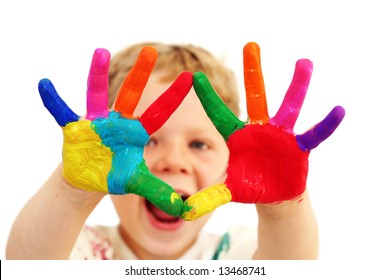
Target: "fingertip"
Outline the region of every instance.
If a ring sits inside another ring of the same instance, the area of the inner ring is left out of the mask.
[[[211,84],[208,79],[205,73],[201,72],[196,72],[193,76],[193,81],[194,87],[202,86],[203,88],[207,88],[211,87]]]
[[[100,58],[100,60],[102,64],[107,62],[107,60],[110,60],[111,55],[109,51],[106,49],[102,48],[99,48],[95,49],[94,55],[99,58]]]
[[[98,74],[103,73],[107,73],[109,68],[110,61],[111,55],[109,51],[103,48],[96,48],[94,52],[92,59],[91,67],[90,72]]]
[[[313,71],[313,62],[309,59],[303,58],[305,59],[300,59],[296,62],[296,66],[302,68],[311,72]]]
[[[193,74],[189,71],[183,71],[178,77],[178,81],[179,79],[181,83],[186,84],[192,86],[193,82]]]
[[[171,199],[171,203],[173,203],[164,209],[161,210],[165,211],[168,214],[174,217],[176,217],[180,216],[183,208],[183,201],[182,199],[178,194],[177,197],[175,197],[172,201],[172,196]]]
[[[338,105],[334,107],[332,111],[341,121],[344,118],[346,113],[344,108],[342,106]]]
[[[48,78],[44,78],[40,80],[38,84],[38,88],[43,88],[50,84],[52,84],[50,80]]]
[[[260,48],[258,44],[256,42],[252,42],[252,41],[245,44],[244,49],[243,47],[244,52],[257,52],[255,53],[259,52]]]
[[[261,68],[260,63],[260,48],[258,44],[254,42],[250,42],[245,45],[243,49],[243,53],[244,59],[243,58],[244,67],[244,71],[257,71]]]
[[[192,73],[188,71],[185,71],[181,73],[176,80],[182,89],[180,92],[184,95],[187,95],[191,89],[193,85],[193,75]]]
[[[44,78],[40,80],[38,84],[38,90],[41,96],[43,95],[52,94],[54,92],[56,92],[53,84],[52,84],[51,80],[47,79],[48,78]]]
[[[142,49],[142,52],[145,53],[149,53],[151,55],[155,55],[159,52],[157,50],[154,46],[148,45],[146,47],[145,45]]]
[[[341,122],[343,119],[345,115],[345,109],[341,106],[337,105],[339,106],[335,106],[325,118],[323,122],[329,127],[331,127],[333,131],[334,131]]]
[[[186,77],[184,78],[191,79],[192,81],[193,76],[192,72],[188,71],[184,71],[178,76]]]
[[[195,78],[198,79],[202,79],[206,78],[206,75],[202,72],[198,71],[200,72],[195,72],[193,75],[194,80]]]
[[[295,69],[293,79],[293,83],[297,83],[304,87],[305,88],[304,95],[306,92],[307,88],[309,85],[313,70],[313,64],[311,60],[307,59],[300,59],[296,62]]]
[[[202,72],[197,72],[193,74],[193,85],[196,93],[200,92],[199,89],[201,89],[205,87],[205,85],[208,85],[208,81],[206,75]]]
[[[189,205],[187,200],[183,204],[182,210],[180,216],[183,219],[187,221],[192,221],[200,217],[197,213],[196,208],[194,208],[194,205]]]
[[[142,48],[139,55],[141,57],[142,55],[142,59],[145,60],[147,59],[148,61],[153,63],[157,58],[158,56],[158,52],[156,48],[152,46],[146,46]]]

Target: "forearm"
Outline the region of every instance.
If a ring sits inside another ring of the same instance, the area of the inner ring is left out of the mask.
[[[18,215],[12,227],[7,244],[6,253],[7,259],[67,259],[72,249],[80,231],[85,221],[91,212],[103,197],[103,194],[90,193],[75,189],[69,186],[62,177],[61,172],[61,166],[59,166],[42,187],[27,203]]]
[[[306,191],[302,196],[302,200],[287,201],[276,205],[256,205],[259,218],[258,227],[258,249],[254,257],[256,259],[316,259],[318,256],[318,230],[316,220]]]

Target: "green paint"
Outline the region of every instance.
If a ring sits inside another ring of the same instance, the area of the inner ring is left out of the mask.
[[[230,109],[225,105],[223,101],[218,95],[215,91],[204,73],[200,72],[194,73],[194,85],[193,85],[197,95],[201,102],[204,109],[216,128],[226,141],[233,132],[244,127],[245,123],[238,119]]]
[[[212,258],[212,260],[218,260],[220,256],[221,253],[225,251],[225,252],[229,250],[230,248],[230,237],[228,233],[225,233],[222,238],[220,243],[217,248]]]
[[[183,206],[183,202],[180,196],[178,194],[176,199],[172,200],[172,193],[176,193],[174,189],[166,183],[156,177],[152,174],[150,172],[144,161],[142,161],[137,168],[136,174],[132,177],[131,181],[126,187],[126,191],[129,193],[133,193],[144,197],[153,204],[157,207],[165,212],[170,215],[176,217],[180,215]]]
[[[189,205],[187,201],[185,201],[183,205],[181,216],[182,217],[184,218],[187,214],[189,212],[193,209],[193,206]]]

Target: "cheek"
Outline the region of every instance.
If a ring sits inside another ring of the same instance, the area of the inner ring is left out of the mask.
[[[226,146],[224,142],[219,149],[216,152],[209,155],[208,164],[208,168],[207,170],[211,173],[213,173],[213,176],[218,176],[222,174],[226,169],[229,159],[229,151],[227,146]]]
[[[189,221],[185,221],[185,222],[190,230],[197,233],[200,232],[212,216],[213,212],[211,212],[201,217],[196,219],[197,220]]]
[[[196,168],[197,168],[198,179],[202,188],[211,185],[223,175],[227,165],[228,159],[228,153],[224,154],[221,154],[209,156],[202,158],[198,163]]]
[[[119,219],[123,222],[134,220],[134,218],[138,215],[139,211],[139,206],[141,202],[141,197],[134,195],[131,194],[127,195],[111,195],[111,199],[118,215]]]
[[[153,159],[157,157],[156,156],[152,156],[156,154],[156,150],[152,150],[155,148],[151,147],[145,146],[144,153],[144,158],[145,162],[148,167],[152,165],[153,163]]]

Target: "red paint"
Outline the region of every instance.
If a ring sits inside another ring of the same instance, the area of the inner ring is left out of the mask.
[[[226,184],[232,195],[232,201],[247,203],[275,203],[296,198],[303,193],[306,187],[306,180],[308,172],[308,160],[309,152],[304,152],[300,150],[297,144],[295,134],[268,123],[264,125],[249,124],[234,133],[229,137],[227,142],[230,152],[230,157],[227,172]]]
[[[193,76],[191,72],[183,71],[177,78],[168,89],[157,98],[145,111],[139,119],[142,124],[149,135],[153,134],[156,131],[164,124],[182,102],[190,90],[192,86],[193,82]]]

